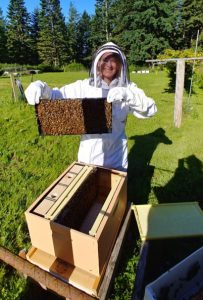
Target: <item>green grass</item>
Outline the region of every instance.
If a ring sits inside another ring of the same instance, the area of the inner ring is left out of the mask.
[[[175,128],[173,123],[174,103],[174,94],[167,92],[168,79],[164,71],[147,74],[132,74],[131,80],[136,82],[140,88],[143,88],[146,94],[155,99],[158,107],[158,112],[156,116],[150,119],[139,119],[129,116],[126,128],[129,150],[128,200],[135,203],[157,203],[187,201],[198,201],[203,208],[203,190],[202,186],[203,178],[203,140],[202,136],[203,128],[203,91],[195,87],[195,93],[190,100],[191,110],[187,111],[187,94],[184,95],[184,105],[181,128]],[[5,246],[16,254],[23,248],[29,248],[30,242],[24,216],[24,212],[29,206],[58,175],[72,162],[77,159],[77,153],[79,142],[79,136],[45,137],[39,136],[35,116],[34,108],[21,101],[13,102],[9,78],[0,78],[0,206],[0,245]],[[130,299],[135,278],[135,272],[139,256],[139,240],[135,241],[136,236],[128,236],[119,268],[116,275],[113,289],[109,297],[111,299]],[[21,277],[9,268],[2,265],[0,269],[0,299],[52,299],[51,295],[34,288],[32,284]],[[86,78],[88,74],[84,72],[73,72],[69,73],[50,73],[34,75],[34,80],[44,80],[52,87],[60,87],[67,83],[80,79]],[[21,80],[24,88],[30,83],[31,76],[23,76]]]

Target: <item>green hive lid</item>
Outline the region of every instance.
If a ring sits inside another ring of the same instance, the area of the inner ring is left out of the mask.
[[[203,236],[203,214],[197,202],[183,202],[179,203],[174,203],[146,205],[132,205],[140,234],[142,240],[155,239],[167,238],[182,237]]]

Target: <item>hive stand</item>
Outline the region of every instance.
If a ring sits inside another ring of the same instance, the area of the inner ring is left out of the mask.
[[[0,246],[0,260],[8,264],[29,278],[33,279],[36,283],[40,284],[43,289],[49,290],[63,297],[67,300],[92,300],[96,298],[87,294],[81,290],[69,284],[64,282],[58,278],[46,271],[26,260],[26,256],[24,251],[21,251],[18,256],[12,253],[8,250]],[[110,286],[113,279],[116,267],[117,266],[121,250],[131,217],[131,207],[132,206],[128,205],[127,211],[116,241],[109,260],[103,279],[100,286],[97,299],[103,300],[107,299],[107,295],[109,291]]]

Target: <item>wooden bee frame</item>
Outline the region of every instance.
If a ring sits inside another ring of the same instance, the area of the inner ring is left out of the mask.
[[[96,99],[90,98],[88,99],[72,99],[54,100],[50,100],[42,99],[39,104],[35,105],[39,132],[42,135],[70,135],[91,134],[95,134],[108,133],[112,131],[112,104],[108,103],[106,99],[102,98]]]

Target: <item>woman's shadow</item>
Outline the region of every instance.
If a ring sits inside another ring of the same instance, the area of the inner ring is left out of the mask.
[[[159,202],[159,203],[174,202],[191,202],[195,201],[200,203],[199,204],[203,209],[203,189],[202,185],[203,181],[203,162],[194,155],[191,155],[185,158],[179,159],[177,168],[175,171],[174,175],[168,183],[163,187],[154,187],[154,192]]]
[[[172,141],[165,135],[165,131],[163,128],[159,128],[154,131],[148,134],[142,135],[136,135],[129,138],[130,140],[134,140],[134,144],[130,151],[128,155],[128,164],[129,162],[128,171],[128,201],[137,204],[142,204],[147,203],[151,188],[151,181],[154,171],[154,166],[150,165],[150,162],[154,152],[159,144],[163,143],[167,145],[171,145]]]

